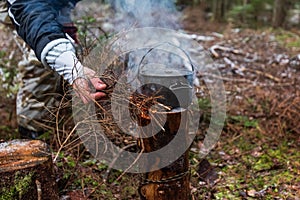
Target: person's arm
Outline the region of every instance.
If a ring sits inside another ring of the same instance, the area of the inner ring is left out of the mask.
[[[91,77],[91,73],[85,73],[82,65],[75,55],[75,49],[71,41],[63,31],[63,26],[57,21],[59,14],[59,12],[66,2],[68,6],[74,7],[77,1],[49,0],[50,1],[40,0],[8,0],[9,6],[9,14],[15,26],[17,32],[20,36],[34,51],[38,59],[45,65],[56,71],[66,79],[80,94],[81,99],[86,103],[91,99],[96,99],[105,95],[101,92],[91,93],[87,79],[92,83],[96,90],[103,90],[106,86],[99,78]]]

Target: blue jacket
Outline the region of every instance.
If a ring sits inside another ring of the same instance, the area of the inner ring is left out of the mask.
[[[7,0],[8,4],[9,14],[15,26],[16,30],[23,40],[34,50],[36,55],[39,60],[41,59],[41,53],[46,45],[50,42],[57,39],[62,38],[66,38],[66,35],[63,30],[63,21],[70,18],[70,13],[63,12],[67,10],[69,11],[75,7],[76,3],[81,0]]]

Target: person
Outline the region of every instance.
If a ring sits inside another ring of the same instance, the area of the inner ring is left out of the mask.
[[[70,84],[85,105],[93,100],[97,100],[105,96],[105,93],[101,91],[106,88],[106,84],[98,77],[93,70],[82,65],[76,54],[75,42],[78,42],[76,32],[77,30],[71,19],[71,12],[80,0],[7,0],[6,3],[9,17],[18,35],[27,46],[23,51],[23,58],[18,67],[22,77],[22,81],[21,86],[17,95],[17,119],[21,138],[37,139],[45,130],[43,123],[53,116],[50,109],[57,106],[57,102],[54,97],[61,86],[60,81],[60,77]]]

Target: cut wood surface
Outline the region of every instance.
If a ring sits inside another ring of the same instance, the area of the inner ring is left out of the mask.
[[[54,200],[59,199],[54,175],[52,159],[48,146],[43,142],[39,140],[12,140],[4,143],[0,143],[0,178],[1,176],[0,185],[0,200],[24,199],[29,200],[41,200],[48,199]]]

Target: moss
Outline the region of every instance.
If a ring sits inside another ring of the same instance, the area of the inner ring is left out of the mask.
[[[0,200],[6,200],[17,199],[15,198],[21,199],[24,194],[26,194],[32,184],[32,179],[33,173],[30,173],[22,177],[18,171],[15,175],[14,180],[14,185],[7,189],[5,188],[2,189],[0,196]]]
[[[25,194],[28,191],[32,182],[32,178],[33,174],[32,172],[28,174],[23,177],[19,177],[17,174],[15,177],[15,186],[16,190],[19,195],[19,197],[22,197],[24,193]]]
[[[273,161],[271,157],[265,154],[263,155],[258,159],[256,163],[252,163],[255,165],[253,165],[253,169],[256,171],[268,170],[268,169],[272,168],[273,164]]]
[[[296,48],[300,48],[300,37],[294,33],[290,32],[291,31],[280,30],[276,35],[276,40],[282,45],[288,48],[294,47]]]
[[[0,200],[9,200],[14,199],[14,198],[16,195],[15,189],[16,188],[12,187],[6,190],[5,188],[3,189],[2,190],[2,191],[0,195]]]

